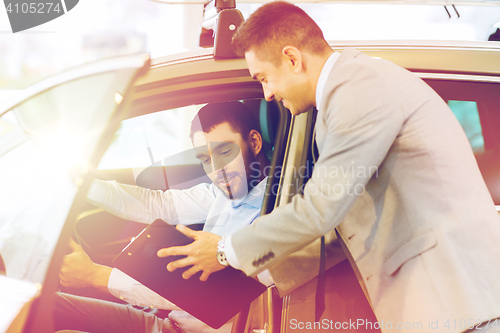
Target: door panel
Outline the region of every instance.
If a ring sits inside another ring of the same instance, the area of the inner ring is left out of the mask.
[[[16,103],[0,117],[0,199],[2,207],[0,215],[0,253],[5,261],[7,276],[33,283],[41,293],[28,316],[27,331],[51,332],[51,304],[52,296],[58,285],[58,271],[66,248],[70,230],[76,217],[75,208],[83,202],[84,193],[88,187],[88,171],[93,169],[103,153],[98,151],[103,144],[108,146],[107,130],[114,125],[125,105],[124,98],[137,76],[149,66],[149,58],[140,55],[120,58],[115,61],[105,61],[71,70],[42,81],[27,89],[25,93],[32,96]],[[0,299],[8,306],[14,299]],[[1,318],[6,321],[13,318]]]

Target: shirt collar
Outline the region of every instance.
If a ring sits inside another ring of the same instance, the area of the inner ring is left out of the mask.
[[[340,55],[340,53],[338,52],[333,52],[329,57],[324,64],[322,69],[317,83],[316,92],[316,107],[318,110],[320,106],[322,101],[323,93],[328,77],[333,67]]]
[[[231,204],[234,209],[244,204],[246,204],[259,209],[262,205],[262,201],[265,191],[268,177],[265,177],[261,182],[251,189],[251,190],[245,197],[235,200],[231,200]]]

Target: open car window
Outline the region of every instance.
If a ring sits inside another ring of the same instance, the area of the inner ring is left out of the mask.
[[[198,159],[196,159],[189,133],[191,122],[199,110],[204,104],[187,106],[143,115],[122,121],[119,129],[115,134],[112,143],[104,155],[98,167],[101,173],[111,179],[115,179],[120,182],[132,184],[147,188],[164,190],[168,188],[182,189],[191,187],[202,182],[210,182],[209,178],[205,176]]]
[[[143,115],[122,121],[119,130],[116,132],[112,143],[104,155],[98,167],[99,172],[103,179],[112,179],[122,183],[130,184],[152,189],[186,189],[200,183],[211,183],[210,179],[206,176],[201,163],[196,157],[196,152],[190,137],[191,122],[200,109],[207,104],[196,104]],[[278,108],[262,99],[240,100],[250,108],[260,125],[265,151],[270,161],[273,156],[275,139],[280,117]]]
[[[178,153],[193,147],[189,137],[189,130],[190,122],[198,111],[203,105],[192,105],[188,106],[144,115],[122,121],[119,129],[116,133],[112,143],[104,155],[98,167],[99,170],[132,168],[138,172],[147,167],[151,164],[151,157],[154,160]]]

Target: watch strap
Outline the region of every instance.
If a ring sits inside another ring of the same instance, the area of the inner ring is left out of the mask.
[[[225,253],[225,237],[223,237],[218,241],[217,252],[217,260],[219,263],[220,264],[224,266],[228,266],[228,262]]]

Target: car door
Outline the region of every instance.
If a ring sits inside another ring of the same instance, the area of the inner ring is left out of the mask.
[[[0,252],[2,259],[4,275],[0,277],[1,296],[0,301],[0,332],[53,332],[51,310],[54,292],[58,287],[58,273],[76,215],[84,201],[84,196],[93,173],[126,110],[126,106],[129,102],[128,93],[134,81],[149,68],[149,55],[136,55],[106,60],[69,70],[44,80],[28,88],[14,99],[4,103],[0,110]]]

